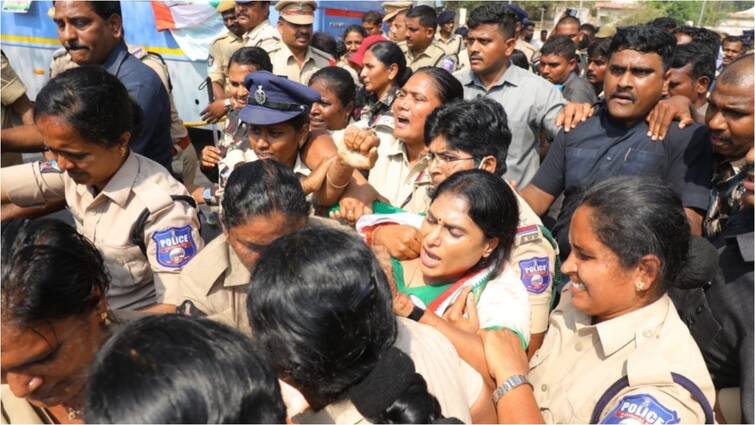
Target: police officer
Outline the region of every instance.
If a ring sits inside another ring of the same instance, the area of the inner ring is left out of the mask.
[[[244,31],[243,38],[245,47],[259,47],[269,52],[277,48],[280,42],[280,35],[276,29],[271,25],[268,19],[269,15],[269,1],[258,1],[240,0],[235,2],[237,7],[235,9],[238,28]]]
[[[327,53],[311,46],[313,31],[314,12],[317,6],[315,1],[305,1],[283,0],[276,4],[276,10],[280,13],[277,28],[281,36],[281,42],[276,49],[269,51],[274,74],[286,76],[291,80],[306,85],[314,72],[327,66],[332,66],[336,64],[335,60]]]
[[[48,149],[57,159],[20,165],[2,169],[1,200],[28,207],[64,200],[72,214],[78,230],[102,251],[112,280],[108,295],[109,304],[115,309],[144,309],[156,312],[173,312],[179,301],[178,273],[203,246],[196,209],[185,188],[162,166],[128,149],[131,136],[138,128],[138,116],[125,88],[118,79],[98,67],[81,67],[64,72],[46,85],[37,96],[35,108],[35,121]]]
[[[388,37],[393,41],[401,46],[406,44],[406,37],[405,16],[406,12],[412,5],[412,1],[386,1],[381,3],[385,14],[383,18],[383,22],[388,24],[389,29],[388,33]]]
[[[701,353],[679,316],[666,290],[667,285],[676,285],[685,265],[690,235],[685,213],[679,200],[668,187],[648,179],[623,177],[606,180],[588,190],[571,223],[570,238],[573,250],[561,269],[572,280],[562,294],[560,304],[551,315],[549,328],[542,346],[529,362],[515,336],[509,333],[485,333],[483,339],[488,369],[499,386],[493,396],[502,423],[714,423],[712,408],[715,392]]]
[[[1,81],[0,92],[2,96],[2,108],[0,114],[0,120],[2,124],[2,129],[12,127],[16,120],[20,119],[23,124],[29,125],[33,124],[33,112],[32,105],[26,93],[26,88],[11,66],[4,52],[0,52],[1,60],[0,77]],[[22,157],[20,153],[3,151],[1,155],[3,167],[22,163]]]
[[[430,6],[422,5],[409,9],[405,16],[406,32],[406,45],[402,47],[406,58],[407,66],[414,71],[422,67],[429,66],[435,66],[442,67],[450,72],[454,72],[457,68],[458,58],[454,56],[449,56],[435,41],[435,36],[437,24],[437,16],[435,11]]]
[[[246,311],[246,300],[250,282],[250,272],[263,248],[279,237],[297,231],[318,218],[309,217],[311,208],[294,171],[277,161],[261,160],[240,165],[235,169],[228,180],[222,201],[223,209],[221,219],[223,226],[223,234],[214,239],[180,274],[180,284],[183,298],[178,313],[196,316],[205,316],[225,323],[246,333],[250,333]]]
[[[453,33],[455,16],[455,12],[451,10],[446,10],[438,15],[438,21],[439,29],[435,36],[435,43],[444,50],[447,55],[458,55],[464,47],[463,39],[462,39],[461,35]]]

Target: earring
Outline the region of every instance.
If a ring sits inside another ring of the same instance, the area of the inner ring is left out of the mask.
[[[122,157],[125,157],[126,155],[127,150],[126,149],[124,146],[121,146],[120,151]]]
[[[635,283],[635,287],[636,291],[643,291],[645,288],[645,286],[643,282],[642,281],[638,281],[636,282]]]
[[[108,311],[107,311],[100,313],[100,319],[102,323],[106,326],[109,326],[111,323],[110,317],[109,316]]]

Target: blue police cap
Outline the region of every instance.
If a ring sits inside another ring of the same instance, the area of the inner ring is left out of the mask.
[[[239,115],[241,121],[252,125],[270,125],[285,122],[303,113],[308,113],[310,106],[315,102],[321,100],[318,92],[308,87],[284,77],[275,75],[267,71],[257,71],[247,75],[244,80],[244,84],[249,92],[246,105],[241,111]]]
[[[438,17],[437,21],[440,25],[445,23],[454,21],[455,17],[455,12],[451,10],[446,10],[442,12],[438,15]]]
[[[522,22],[523,21],[528,18],[528,13],[522,8],[516,5],[511,4],[506,6],[516,15],[518,21]]]

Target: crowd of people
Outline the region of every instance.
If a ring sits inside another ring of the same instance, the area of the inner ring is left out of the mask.
[[[227,30],[209,46],[208,73],[213,97],[200,114],[207,124],[221,123],[223,136],[209,146],[195,145],[176,110],[168,67],[158,54],[126,43],[119,1],[55,1],[50,11],[62,46],[52,57],[49,80],[32,101],[11,66],[14,58],[2,55],[2,146],[1,355],[2,423],[753,423],[753,187],[755,83],[751,34],[729,35],[663,18],[632,26],[593,25],[567,13],[534,39],[536,26],[521,7],[505,2],[481,2],[458,29],[456,12],[408,2],[384,2],[337,38],[312,30],[317,2],[304,0],[222,1],[218,8]],[[65,208],[74,226],[47,215]],[[204,227],[220,226],[221,234],[210,239]],[[42,159],[24,162],[23,153],[41,153]],[[279,12],[278,22],[268,20],[270,6]]]

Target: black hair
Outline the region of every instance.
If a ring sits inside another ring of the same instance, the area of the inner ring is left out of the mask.
[[[531,21],[527,21],[529,22],[525,23],[523,27],[534,27],[537,25],[533,22]]]
[[[468,153],[478,162],[488,156],[493,156],[497,163],[495,173],[501,177],[507,170],[506,161],[511,138],[511,133],[508,127],[507,116],[501,104],[488,98],[479,98],[474,100],[453,102],[445,104],[433,111],[426,120],[424,133],[425,137],[425,144],[428,145],[437,137],[442,135],[450,148]]]
[[[599,38],[590,43],[587,50],[588,55],[588,59],[592,57],[596,57],[603,58],[607,60],[610,56],[609,51],[611,40],[611,38]]]
[[[120,1],[101,1],[97,0],[95,1],[88,1],[89,6],[101,19],[105,20],[109,19],[113,15],[117,15],[122,17]],[[57,1],[52,2],[53,8],[56,2]]]
[[[382,25],[383,16],[377,11],[372,10],[367,12],[363,15],[361,22],[365,23],[369,23],[374,24],[379,26],[383,26]]]
[[[744,41],[742,37],[740,36],[734,36],[728,35],[730,36],[726,36],[722,41],[722,45],[724,43],[742,43],[744,47]]]
[[[320,69],[313,74],[309,81],[310,88],[316,81],[321,80],[325,82],[327,87],[334,92],[344,108],[355,102],[356,90],[356,86],[348,71],[340,67],[334,66],[329,66]]]
[[[513,37],[515,33],[517,18],[513,11],[506,5],[501,2],[487,2],[482,5],[474,9],[470,12],[467,24],[468,28],[472,30],[484,24],[497,25],[499,30],[506,39]]]
[[[368,35],[366,30],[360,25],[350,25],[344,30],[342,38],[345,40],[348,35],[349,34],[353,32],[359,33],[365,39]]]
[[[264,361],[249,338],[229,326],[204,318],[194,318],[177,315],[151,315],[129,323],[119,330],[102,348],[91,367],[85,395],[85,418],[87,423],[284,423],[286,414],[277,379],[272,367]]]
[[[667,285],[674,286],[678,277],[683,275],[687,257],[690,234],[687,218],[681,201],[668,186],[654,179],[639,177],[622,176],[608,179],[595,185],[586,191],[580,204],[592,208],[592,229],[602,243],[615,253],[624,269],[636,266],[643,256],[650,254],[658,257],[661,263],[660,280],[658,287],[658,295],[665,293]]]
[[[94,311],[108,291],[110,279],[100,252],[88,240],[69,225],[55,219],[39,219],[35,220],[14,220],[3,224],[2,229],[1,275],[2,279],[1,291],[2,317],[24,325],[36,322],[77,316]]]
[[[576,46],[570,37],[563,35],[559,35],[547,40],[543,45],[541,49],[541,53],[543,56],[551,54],[564,57],[568,60],[575,59],[577,58],[576,50]]]
[[[572,23],[576,24],[578,28],[581,26],[581,22],[577,17],[570,15],[566,15],[562,17],[557,21],[556,28],[561,25],[567,23]]]
[[[700,27],[686,26],[676,28],[673,32],[674,34],[681,33],[689,36],[693,42],[703,43],[717,58],[721,44],[721,38],[717,33],[708,29]]]
[[[81,137],[90,142],[110,147],[118,145],[121,135],[126,132],[131,132],[131,141],[141,133],[142,110],[131,98],[125,86],[115,77],[99,66],[82,66],[65,71],[47,83],[36,97],[34,112],[35,122],[44,116],[58,117],[64,119]]]
[[[529,62],[525,54],[520,50],[514,49],[509,59],[511,63],[519,67],[529,71],[530,69]]]
[[[589,32],[590,32],[593,37],[597,30],[596,30],[595,26],[589,23],[583,23],[579,28],[580,31],[586,30]]]
[[[229,68],[231,64],[254,66],[259,71],[265,71],[272,72],[272,64],[268,53],[263,49],[259,47],[242,47],[235,51],[229,59]]]
[[[306,220],[309,215],[311,206],[307,200],[299,180],[290,168],[274,160],[259,160],[238,165],[228,179],[223,196],[221,220],[226,230],[245,223],[251,218],[258,216],[268,216],[276,212],[283,213],[292,220]]]
[[[401,87],[411,76],[412,72],[411,68],[407,67],[405,56],[398,45],[393,42],[385,40],[376,42],[366,50],[371,52],[385,67],[390,67],[390,65],[395,64],[398,66],[396,81],[397,86]]]
[[[423,380],[393,346],[397,333],[397,321],[392,309],[392,295],[387,278],[378,261],[362,240],[346,232],[326,226],[314,226],[277,239],[261,255],[251,279],[254,283],[248,292],[247,307],[253,337],[262,351],[268,355],[280,377],[298,388],[315,411],[332,403],[350,398],[358,410],[374,423],[429,423],[441,415],[437,401],[427,391]]]
[[[609,59],[612,54],[622,50],[633,50],[644,53],[656,53],[661,57],[664,71],[668,68],[675,44],[675,40],[673,36],[660,28],[646,25],[633,25],[635,26],[620,27],[612,39],[609,48]]]
[[[325,32],[319,31],[313,34],[311,42],[312,46],[334,57],[338,56],[337,55],[337,46],[335,38],[331,35]]]
[[[464,93],[462,84],[449,72],[442,68],[426,66],[418,69],[414,74],[425,74],[431,78],[435,87],[438,92],[438,95],[442,103],[445,103],[463,99],[463,95]]]
[[[678,21],[673,18],[669,17],[661,17],[654,19],[647,24],[653,26],[663,29],[668,32],[671,32],[679,26]]]
[[[509,259],[514,240],[519,219],[519,210],[516,196],[502,178],[491,173],[476,169],[455,173],[442,182],[432,196],[433,202],[442,195],[446,193],[464,197],[468,206],[468,215],[472,220],[482,231],[486,238],[498,238],[498,244],[494,251],[486,258],[481,259],[476,268],[480,269],[495,264],[499,273],[504,263]]]
[[[431,7],[426,5],[420,5],[410,8],[407,12],[405,18],[409,19],[414,18],[419,18],[418,21],[420,25],[426,28],[432,28],[434,31],[438,25],[437,20],[437,14],[435,10]]]
[[[692,64],[692,73],[691,75],[694,80],[704,76],[709,78],[709,87],[715,78],[716,66],[716,58],[706,46],[700,43],[693,42],[686,44],[676,46],[670,63],[670,68],[682,68],[688,64]]]

